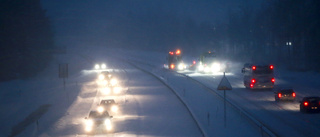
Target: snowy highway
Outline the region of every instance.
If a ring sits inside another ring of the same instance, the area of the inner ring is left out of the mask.
[[[122,94],[118,95],[107,95],[102,92],[102,87],[98,86],[92,76],[92,75],[96,76],[97,72],[88,70],[86,75],[90,75],[91,79],[84,83],[77,98],[68,110],[68,115],[61,118],[47,131],[39,135],[42,136],[86,136],[84,129],[84,119],[88,114],[90,110],[96,110],[98,102],[103,99],[114,99],[120,105],[120,109],[118,113],[114,113],[112,121],[114,126],[114,130],[107,134],[98,129],[93,135],[98,136],[180,136],[202,136],[201,132],[187,110],[172,92],[159,82],[157,80],[141,71],[122,63],[114,64],[112,62],[108,62],[109,67],[115,68],[109,71],[113,72],[118,77],[122,86]]]
[[[190,71],[182,71],[174,72],[163,69],[160,64],[163,60],[162,53],[149,53],[145,51],[126,51],[119,49],[108,50],[104,48],[91,49],[87,47],[81,47],[84,49],[75,49],[66,55],[58,55],[52,65],[54,66],[61,62],[70,62],[70,76],[67,80],[66,88],[64,92],[61,82],[56,76],[56,67],[52,67],[45,71],[43,75],[19,85],[30,94],[21,94],[29,98],[19,98],[18,102],[9,101],[18,99],[14,96],[3,95],[8,98],[2,100],[2,106],[7,105],[18,109],[8,109],[7,113],[2,113],[2,125],[8,125],[1,129],[1,136],[8,136],[12,135],[19,136],[39,136],[43,137],[54,136],[88,136],[84,130],[85,119],[91,110],[96,110],[101,99],[114,99],[119,105],[119,111],[115,113],[110,113],[113,117],[113,131],[106,134],[99,127],[91,136],[218,136],[268,136],[273,134],[277,136],[317,136],[320,132],[319,114],[304,114],[299,111],[299,101],[305,95],[318,95],[316,86],[307,81],[301,82],[309,76],[302,77],[298,74],[284,73],[277,72],[277,86],[291,86],[296,89],[297,97],[296,102],[274,102],[274,92],[269,90],[255,91],[245,89],[242,82],[242,76],[238,69],[242,65],[234,65],[234,69],[226,75],[233,87],[232,91],[227,91],[227,99],[233,104],[242,109],[272,132],[271,134],[263,130],[231,105],[227,105],[226,127],[224,127],[223,112],[223,101],[218,95],[222,95],[223,91],[216,91],[217,86],[223,74],[203,74]],[[111,95],[103,93],[103,87],[97,84],[97,76],[100,72],[92,69],[95,60],[106,61],[109,70],[118,78],[122,89],[120,95]],[[50,104],[48,111],[34,121],[26,121],[26,119],[37,107]],[[18,82],[11,82],[1,84],[3,88]],[[10,115],[15,115],[16,119],[11,122]],[[22,102],[33,102],[28,107]],[[18,125],[20,126],[19,130],[11,130]],[[8,89],[9,91],[20,91],[16,89]],[[119,56],[119,52],[128,56]],[[21,123],[30,123],[21,127]],[[203,88],[208,86],[210,90]],[[20,111],[25,113],[18,114]],[[195,80],[201,83],[194,82]]]
[[[227,91],[227,99],[231,102],[245,111],[258,120],[269,129],[277,136],[318,136],[320,133],[320,114],[307,114],[299,112],[299,101],[305,96],[319,96],[319,83],[313,80],[318,76],[318,74],[312,74],[303,75],[303,73],[292,72],[279,69],[276,73],[276,88],[287,87],[296,89],[297,97],[294,102],[275,102],[273,90],[254,90],[246,89],[243,84],[243,76],[240,71],[243,64],[239,63],[234,65],[231,72],[226,74],[227,77],[233,87],[233,91]],[[222,73],[210,74],[196,73],[192,71],[179,71],[176,73],[160,69],[159,64],[153,63],[162,61],[161,57],[154,56],[153,61],[142,63],[141,57],[143,54],[130,53],[132,54],[131,59],[142,65],[143,64],[155,73],[157,73],[167,79],[169,83],[187,91],[190,86],[187,84],[181,84],[182,79],[190,79],[186,77],[182,78],[178,73],[184,74],[210,88],[214,92],[222,96],[223,92],[216,90],[219,83],[222,78]],[[202,109],[205,111],[211,110],[207,108]]]

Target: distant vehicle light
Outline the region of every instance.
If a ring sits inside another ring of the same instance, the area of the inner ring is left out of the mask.
[[[96,64],[95,67],[95,69],[100,69],[100,65],[98,64]]]
[[[250,87],[253,88],[254,84],[250,84]]]
[[[170,69],[174,69],[175,67],[174,63],[173,65],[172,63],[170,66]]]
[[[180,70],[183,70],[184,68],[184,64],[182,63],[181,62],[178,66],[179,71]]]
[[[101,67],[101,69],[106,69],[106,64],[102,64]]]
[[[256,66],[252,66],[252,69],[255,70],[256,70]]]
[[[100,106],[97,108],[97,109],[99,113],[102,113],[104,110],[104,108]]]
[[[256,81],[257,80],[253,79],[252,78],[251,83],[256,83]]]
[[[304,106],[308,106],[308,102],[304,102]]]
[[[282,94],[280,93],[278,93],[278,97],[281,98],[282,96]]]
[[[193,61],[193,64],[196,64],[196,61]]]
[[[99,80],[104,80],[105,76],[102,74],[99,75]]]
[[[115,79],[112,79],[111,82],[112,87],[113,86],[117,84],[119,82]]]
[[[275,78],[273,78],[270,80],[274,83],[275,82]]]
[[[94,123],[93,120],[89,119],[86,121],[86,126],[89,127],[93,126]]]
[[[182,51],[178,50],[176,51],[176,55],[179,55],[181,52]]]
[[[169,54],[172,55],[173,55],[173,52],[170,51]]]
[[[296,93],[293,92],[292,95],[294,97],[296,97]]]
[[[272,65],[270,65],[270,69],[273,69],[275,67]]]
[[[118,111],[118,106],[114,105],[111,107],[111,111],[116,112]]]

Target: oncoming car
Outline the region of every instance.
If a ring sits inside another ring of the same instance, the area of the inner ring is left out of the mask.
[[[300,112],[320,112],[320,97],[305,97],[301,100],[303,101],[300,101]]]
[[[282,101],[284,100],[289,101],[294,101],[296,96],[296,94],[293,89],[282,89],[278,90],[274,92],[275,94],[275,101]]]
[[[99,63],[101,64],[96,64],[94,65],[94,69],[98,70],[105,69],[106,69],[106,64],[104,63]]]
[[[98,106],[97,111],[100,113],[102,113],[106,111],[110,112],[114,112],[114,113],[118,112],[119,107],[118,106],[114,100],[115,99],[109,99],[105,100],[101,100],[100,104]]]
[[[95,131],[95,129],[102,129],[100,130],[105,131],[109,132],[112,131],[113,128],[111,120],[113,117],[112,115],[111,117],[107,111],[100,113],[97,111],[90,111],[89,116],[87,117],[85,117],[85,132],[87,133],[91,133]]]

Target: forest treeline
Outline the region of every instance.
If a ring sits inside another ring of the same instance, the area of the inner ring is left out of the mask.
[[[51,27],[49,18],[45,15],[46,11],[42,8],[40,4],[40,0],[0,0],[0,69],[0,81],[4,81],[16,79],[25,79],[35,75],[46,67],[52,58],[52,53],[50,50],[54,49],[54,43],[53,39],[54,35]]]
[[[231,54],[235,55],[234,58],[253,61],[261,61],[263,60],[285,66],[290,69],[297,70],[313,70],[320,71],[320,4],[320,0],[268,0],[263,3],[262,7],[254,11],[252,7],[251,9],[245,1],[237,11],[230,12],[228,25],[220,27],[223,28],[218,33],[223,33],[226,35],[221,39],[217,41],[227,46],[221,47],[220,51],[224,51],[227,54]]]
[[[211,49],[221,56],[233,60],[249,62],[259,62],[272,63],[278,66],[288,67],[289,69],[307,71],[305,70],[320,70],[320,0],[262,0],[261,5],[252,5],[252,0],[242,0],[240,6],[228,7],[228,13],[223,21],[218,22],[204,21],[200,21],[187,15],[184,16],[173,11],[164,10],[165,6],[160,6],[151,8],[144,14],[138,13],[134,11],[125,13],[120,11],[118,13],[112,12],[103,18],[107,20],[103,27],[106,31],[103,34],[105,42],[109,45],[114,45],[131,49],[140,48],[154,50],[173,50],[177,48],[181,48],[185,54],[197,57],[203,52]]]

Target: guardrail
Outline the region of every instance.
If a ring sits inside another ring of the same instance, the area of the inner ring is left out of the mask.
[[[265,135],[272,137],[277,137],[278,135],[273,131],[261,122],[252,116],[247,112],[238,106],[233,103],[228,99],[226,99],[226,103],[228,103],[228,105],[232,107],[237,111],[239,112],[241,116],[244,116],[247,120],[258,128],[259,128],[260,131],[262,136],[266,136]],[[213,93],[217,96],[222,100],[224,100],[224,97],[216,92],[216,91],[205,85],[199,81],[190,77],[189,76],[182,73],[174,72],[176,73],[194,81],[196,83],[209,91],[211,91],[211,93]]]

